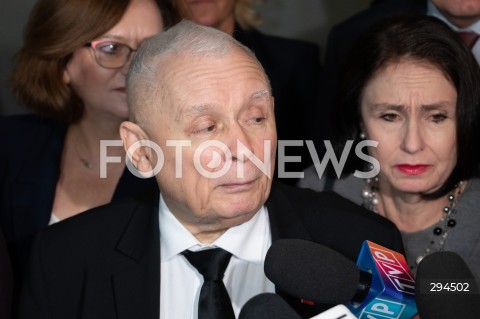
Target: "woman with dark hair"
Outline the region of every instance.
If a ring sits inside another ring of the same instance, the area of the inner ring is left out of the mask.
[[[0,128],[4,149],[0,161],[0,225],[8,243],[15,271],[21,270],[27,257],[32,236],[40,229],[93,207],[105,204],[117,198],[156,189],[155,181],[137,178],[126,169],[123,146],[112,146],[113,141],[119,140],[119,123],[129,118],[125,92],[125,79],[132,56],[144,39],[163,30],[174,22],[175,17],[167,0],[39,0],[33,8],[25,31],[24,44],[17,56],[11,76],[11,86],[19,101],[36,114],[0,118]],[[106,140],[109,145],[102,148],[102,140]]]
[[[401,17],[383,22],[368,33],[352,51],[343,76],[343,81],[338,93],[337,103],[338,116],[337,120],[338,136],[335,142],[337,157],[341,154],[348,141],[353,141],[352,150],[364,140],[369,140],[372,145],[367,148],[369,158],[365,162],[365,154],[351,151],[342,172],[344,177],[336,179],[333,175],[321,178],[314,167],[309,168],[299,186],[316,190],[331,189],[393,221],[402,232],[408,262],[413,271],[424,256],[435,251],[446,250],[457,252],[464,258],[480,283],[480,215],[478,209],[480,202],[480,180],[474,177],[480,157],[476,141],[480,135],[480,69],[469,49],[450,28],[440,21],[430,17]],[[367,179],[362,177],[376,171],[378,176]]]

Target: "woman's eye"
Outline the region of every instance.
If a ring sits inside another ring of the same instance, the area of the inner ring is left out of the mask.
[[[385,114],[382,114],[380,117],[384,120],[390,122],[392,122],[398,119],[399,116],[397,114],[393,113],[389,113]]]
[[[447,120],[447,115],[446,115],[442,113],[436,113],[438,114],[433,114],[432,116],[432,120],[434,123],[438,123],[443,122],[446,118]]]
[[[121,47],[122,46],[116,43],[106,43],[99,46],[99,48],[102,53],[109,54],[116,54],[120,51]]]

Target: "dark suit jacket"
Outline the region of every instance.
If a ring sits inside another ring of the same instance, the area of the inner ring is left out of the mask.
[[[158,195],[138,200],[128,199],[115,202],[78,215],[48,228],[40,233],[32,250],[31,270],[25,284],[20,305],[20,319],[30,318],[123,319],[129,318],[158,319],[160,294],[160,257]],[[267,203],[272,239],[295,238],[310,240],[335,249],[356,262],[363,241],[367,239],[403,253],[401,235],[393,223],[344,199],[335,193],[316,193],[309,190],[293,188],[279,183],[274,183]],[[295,308],[308,317],[313,315],[313,309],[303,306],[296,300]]]
[[[51,216],[56,187],[60,172],[60,162],[67,125],[52,121],[43,119],[33,115],[22,115],[9,117],[0,117],[0,134],[3,138],[3,145],[5,151],[0,158],[0,226],[3,232],[9,248],[15,273],[20,275],[28,258],[29,250],[33,236],[37,231],[47,226]],[[130,195],[143,193],[147,191],[158,190],[157,184],[153,178],[146,180],[137,178],[126,169],[121,178],[114,193],[113,200]]]
[[[316,145],[322,144],[322,140],[332,138],[332,133],[334,129],[332,120],[334,109],[334,102],[338,84],[347,53],[356,41],[371,27],[382,20],[395,15],[411,14],[422,15],[426,14],[427,10],[427,0],[383,0],[333,27],[330,32],[328,37],[324,67],[321,78],[321,93],[322,107],[314,117],[317,120],[318,126],[326,128],[322,131],[318,131],[314,141]]]
[[[278,136],[278,140],[303,140],[312,139],[314,132],[318,127],[312,119],[312,115],[320,105],[318,97],[320,70],[320,58],[319,49],[316,44],[298,40],[279,37],[264,34],[255,29],[244,30],[236,26],[233,36],[240,42],[253,51],[265,70],[271,83],[275,106],[275,116]],[[302,163],[286,164],[287,171],[301,171],[313,162],[304,143],[303,147],[293,147],[287,148],[287,155],[294,156],[302,156]],[[282,182],[293,185],[296,181],[293,179],[283,179]]]
[[[0,318],[5,319],[10,319],[12,312],[13,288],[13,276],[11,267],[10,260],[7,249],[2,232],[0,231]]]

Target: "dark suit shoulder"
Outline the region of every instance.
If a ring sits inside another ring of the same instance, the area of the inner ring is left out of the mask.
[[[1,130],[14,129],[19,131],[16,133],[23,134],[25,129],[43,129],[62,128],[66,128],[67,124],[62,123],[52,120],[45,118],[43,118],[33,114],[21,114],[23,115],[0,116],[0,126]]]
[[[48,227],[40,232],[39,236],[42,242],[47,243],[48,250],[55,251],[71,251],[75,247],[74,251],[83,253],[98,249],[102,247],[114,248],[128,227],[133,223],[134,227],[139,227],[141,234],[144,234],[153,217],[152,215],[155,205],[156,194],[147,194],[147,195],[127,197],[117,200],[102,206],[96,207],[79,214]]]
[[[27,149],[34,145],[37,140],[46,138],[53,134],[57,136],[63,136],[65,133],[67,128],[67,124],[61,123],[51,120],[39,117],[32,114],[27,114],[21,115],[4,116],[0,117],[0,132],[10,137],[5,142],[9,145],[17,145],[17,149]],[[20,147],[20,143],[27,143],[29,147],[25,147],[25,144]]]
[[[364,241],[368,240],[402,253],[404,250],[400,232],[392,222],[385,218],[356,204],[334,192],[317,192],[307,189],[295,188],[279,184],[273,189],[275,198],[285,198],[296,211],[290,213],[297,214],[313,241],[337,250],[349,258],[355,261]]]
[[[291,200],[301,203],[306,208],[305,213],[313,210],[325,215],[333,215],[335,218],[340,217],[346,217],[351,215],[355,216],[359,215],[376,223],[378,223],[390,228],[396,228],[392,222],[385,218],[373,212],[362,207],[334,192],[330,191],[317,192],[310,189],[302,189],[279,183],[276,191],[286,194],[288,193]]]
[[[119,311],[129,318],[158,318],[160,250],[158,216],[155,212],[155,197],[147,196],[142,199],[125,198],[90,210],[55,224],[38,233],[33,245],[29,268],[20,300],[20,318],[78,318],[78,309],[82,309],[82,318],[94,318],[111,319],[116,318]]]

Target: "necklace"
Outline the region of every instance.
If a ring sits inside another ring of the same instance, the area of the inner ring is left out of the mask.
[[[80,160],[86,168],[91,169],[93,169],[93,164],[87,160],[81,157],[79,157]]]
[[[94,167],[92,163],[81,156],[78,151],[76,144],[75,147],[74,145],[75,151],[79,159],[84,166],[85,168],[89,169],[93,169],[93,167]]]
[[[85,168],[89,169],[93,169],[94,165],[89,161],[80,155],[77,145],[78,145],[78,139],[77,137],[77,141],[74,142],[74,149],[77,156]]]
[[[448,202],[442,211],[442,217],[439,221],[437,226],[434,227],[432,237],[423,253],[416,257],[414,265],[410,265],[411,269],[415,268],[425,256],[433,252],[433,247],[435,246],[439,247],[435,250],[442,251],[444,250],[445,243],[449,234],[450,230],[456,226],[456,222],[455,217],[457,213],[456,207],[462,192],[464,182],[460,181],[448,196]],[[377,207],[379,202],[378,191],[378,176],[373,179],[366,179],[366,187],[362,190],[363,206],[368,209],[378,214]]]

